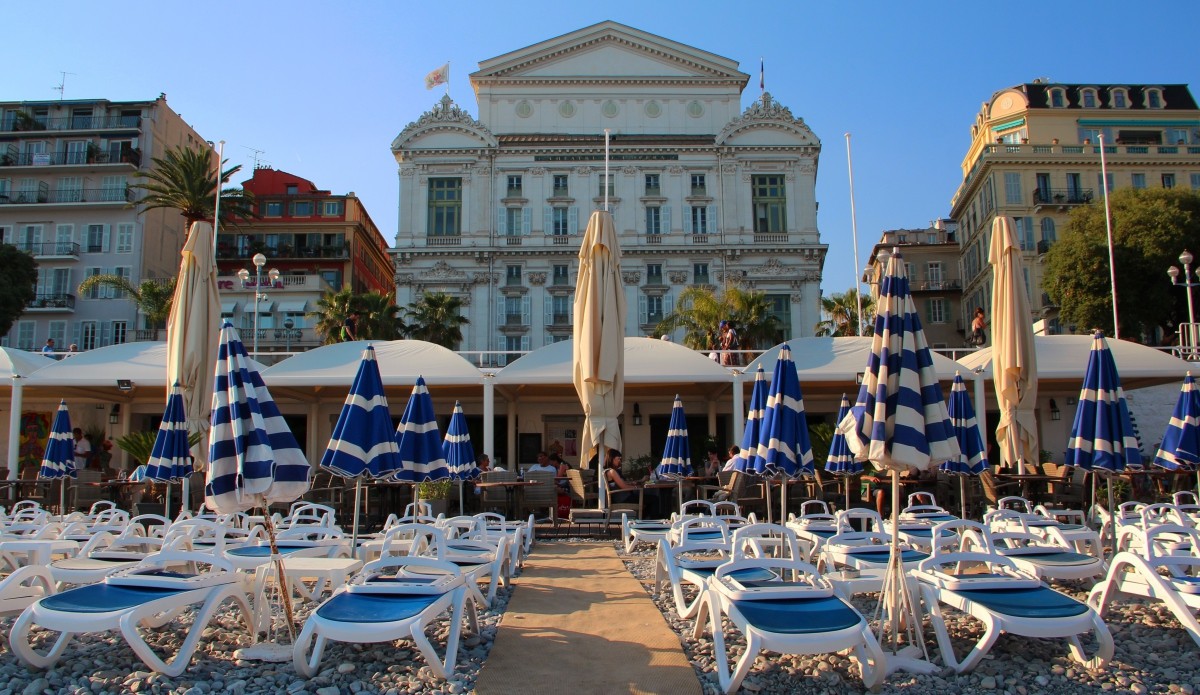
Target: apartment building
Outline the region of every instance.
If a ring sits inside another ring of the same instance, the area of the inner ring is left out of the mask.
[[[999,215],[1014,217],[1024,257],[1032,320],[1046,319],[1048,333],[1070,329],[1057,324],[1058,309],[1042,289],[1043,256],[1056,241],[1057,232],[1073,208],[1100,200],[1104,191],[1120,187],[1185,186],[1200,190],[1200,111],[1186,84],[1063,84],[1041,79],[999,90],[982,107],[971,127],[971,143],[962,164],[963,179],[952,199],[950,217],[958,224],[964,294],[959,318],[965,320],[978,305],[990,312],[992,276],[987,256],[992,220]],[[1107,180],[1101,174],[1100,135],[1104,138]]]
[[[879,299],[880,281],[888,258],[897,250],[902,255],[914,305],[921,318],[925,334],[931,348],[954,348],[964,346],[966,334],[964,328],[966,324],[961,317],[962,283],[958,261],[959,251],[956,225],[952,220],[943,219],[934,221],[925,229],[901,229],[884,231],[879,241],[873,248],[864,273],[864,281],[870,285],[872,297]]]
[[[307,313],[315,309],[317,300],[327,291],[337,291],[347,286],[356,292],[378,291],[385,294],[395,290],[391,258],[387,252],[387,243],[356,194],[334,194],[295,174],[261,166],[241,186],[255,197],[257,218],[222,227],[217,236],[217,260],[223,315],[237,325],[247,345],[256,345],[261,352],[289,352],[313,348],[321,342]],[[261,253],[267,261],[261,268],[255,266],[252,258]],[[253,332],[257,318],[257,337]]]
[[[79,297],[77,287],[85,277],[100,274],[120,274],[135,283],[142,279],[175,275],[185,234],[184,220],[177,212],[163,209],[144,210],[137,206],[138,192],[129,188],[152,166],[152,159],[177,146],[208,147],[203,138],[169,107],[164,94],[154,100],[116,102],[100,99],[53,101],[0,101],[0,239],[32,254],[39,264],[36,296],[0,344],[31,350],[52,337],[63,350],[73,342],[82,350],[153,336],[131,302],[119,293],[100,289]]]
[[[736,285],[766,293],[782,326],[779,338],[810,335],[819,319],[820,280],[826,250],[817,227],[815,185],[821,143],[803,121],[765,91],[745,110],[740,105],[749,77],[727,58],[609,20],[481,62],[470,78],[476,97],[477,119],[447,95],[400,132],[391,147],[399,167],[400,190],[398,231],[393,249],[398,299],[402,306],[433,290],[462,297],[468,313],[463,349],[503,353],[479,358],[488,364],[505,364],[514,353],[570,338],[578,248],[590,213],[608,204],[621,240],[629,335],[648,335],[675,306],[681,291],[692,284],[720,288]],[[605,131],[610,132],[608,170],[605,166]]]

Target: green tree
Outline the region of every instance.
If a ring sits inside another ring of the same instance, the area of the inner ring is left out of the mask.
[[[814,326],[815,335],[840,337],[857,336],[859,323],[858,316],[858,288],[852,288],[844,292],[821,297],[821,307],[824,318]],[[873,318],[875,313],[874,298],[865,294],[862,298],[863,336],[873,335]]]
[[[716,339],[718,326],[722,320],[731,321],[738,332],[741,348],[751,350],[766,348],[780,342],[780,321],[773,315],[771,304],[764,293],[729,287],[719,294],[704,286],[689,286],[680,293],[676,310],[666,316],[656,327],[655,333],[666,334],[681,328],[684,332],[682,344],[693,349],[711,349],[710,339]]]
[[[214,152],[206,148],[196,149],[179,146],[168,150],[163,158],[153,157],[154,167],[144,174],[145,180],[131,185],[130,188],[144,192],[144,198],[131,204],[146,209],[163,208],[179,210],[189,227],[192,222],[213,219],[217,179]],[[253,195],[239,188],[226,188],[221,191],[221,222],[249,219],[253,217]],[[221,184],[227,183],[232,175],[241,170],[240,164],[221,171]]]
[[[77,291],[82,296],[100,288],[107,288],[115,291],[118,295],[124,294],[134,303],[136,310],[144,316],[146,328],[154,329],[163,328],[169,316],[177,279],[173,277],[164,282],[152,279],[143,280],[135,286],[129,279],[122,276],[107,274],[88,276],[80,284]]]
[[[0,284],[0,335],[7,335],[16,319],[21,315],[30,302],[36,298],[37,264],[32,255],[11,244],[0,244],[0,268],[4,268],[5,282]]]
[[[394,301],[394,293],[382,294],[377,291],[356,294],[348,285],[337,291],[327,291],[316,303],[316,308],[306,315],[315,321],[314,329],[322,338],[323,345],[342,342],[341,330],[346,318],[352,313],[358,313],[356,333],[359,340],[395,340],[403,334],[404,326],[399,317],[399,310]]]
[[[457,349],[463,339],[462,326],[469,324],[469,320],[462,314],[463,303],[461,298],[441,292],[426,293],[418,300],[411,303],[404,312],[408,323],[405,333],[407,337],[434,343],[452,349]]]
[[[1186,295],[1180,289],[1172,287],[1164,272],[1183,250],[1200,251],[1200,194],[1178,189],[1130,189],[1119,189],[1110,195],[1118,304],[1122,337],[1154,336],[1156,329],[1187,320]],[[1059,240],[1047,252],[1043,288],[1060,308],[1060,320],[1081,330],[1101,328],[1111,335],[1113,329],[1110,273],[1104,207],[1100,200],[1073,210]]]

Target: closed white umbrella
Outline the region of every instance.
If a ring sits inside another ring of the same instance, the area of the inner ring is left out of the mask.
[[[199,221],[193,223],[181,253],[180,267],[167,326],[167,384],[179,384],[183,394],[184,412],[189,432],[203,434],[200,442],[192,448],[193,468],[199,472],[207,469],[210,421],[217,342],[221,326],[221,314],[213,240],[213,227],[209,222]],[[188,478],[183,478],[183,505],[189,507]]]
[[[994,286],[992,300],[992,340],[993,376],[1000,414],[996,437],[1002,458],[1009,467],[1016,467],[1018,473],[1025,473],[1020,464],[1027,462],[1036,464],[1040,458],[1034,410],[1037,396],[1037,366],[1028,296],[1019,247],[1012,218],[999,216],[993,223],[989,259],[993,269]]]
[[[590,217],[579,253],[579,271],[574,304],[573,347],[573,382],[585,414],[585,421],[581,436],[582,461],[588,461],[594,453],[601,456],[606,449],[621,449],[622,440],[617,419],[624,406],[624,343],[626,302],[620,274],[621,253],[611,214],[605,211],[594,211]],[[599,477],[602,499],[607,503],[601,470]]]

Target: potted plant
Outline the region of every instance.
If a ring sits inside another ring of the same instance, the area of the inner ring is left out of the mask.
[[[637,480],[647,478],[652,470],[655,466],[655,462],[652,456],[647,454],[624,458],[622,468],[622,477],[628,480]]]
[[[117,447],[124,451],[139,464],[145,464],[151,457],[156,436],[156,432],[150,431],[141,431],[128,434],[116,440]],[[164,514],[165,508],[161,498],[166,489],[161,489],[155,484],[149,483],[150,498],[154,502],[146,503],[140,502],[140,494],[133,494],[138,500],[134,511],[138,514]],[[188,441],[190,446],[195,446],[200,440],[200,433],[194,433],[189,435]]]
[[[419,499],[430,504],[433,516],[447,513],[448,500],[452,486],[451,480],[447,478],[442,480],[421,482],[418,486]]]

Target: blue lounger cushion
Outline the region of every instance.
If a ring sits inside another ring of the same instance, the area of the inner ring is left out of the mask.
[[[851,555],[852,557],[865,562],[874,563],[887,564],[891,550],[884,548],[879,550],[875,550],[856,552]],[[921,562],[929,558],[928,554],[913,550],[903,550],[901,553],[901,559],[902,563],[906,563]]]
[[[835,529],[810,529],[804,529],[804,533],[823,538],[830,538],[839,532]]]
[[[837,596],[811,599],[780,599],[735,601],[734,605],[753,626],[764,631],[781,634],[805,634],[829,632],[850,628],[862,622],[860,616]]]
[[[226,550],[227,554],[243,557],[269,557],[271,553],[271,548],[267,545],[261,546],[245,546],[237,547]],[[314,547],[312,546],[294,546],[278,545],[277,548],[281,555],[286,555],[299,550]]]
[[[778,577],[775,573],[765,568],[748,568],[731,572],[727,575],[745,586],[749,586],[777,581]],[[713,567],[686,568],[688,572],[701,577],[711,576],[717,567]]]
[[[1043,553],[1025,553],[1011,556],[1017,559],[1026,559],[1038,564],[1052,566],[1072,566],[1094,564],[1095,558],[1089,555],[1067,551],[1054,551]]]
[[[1187,575],[1173,575],[1169,578],[1180,592],[1191,594],[1200,594],[1200,577]]]
[[[65,591],[42,599],[41,603],[44,608],[63,612],[87,614],[107,613],[136,607],[175,594],[183,593],[186,589],[154,587],[114,585],[103,583],[98,583]]]
[[[699,540],[704,541],[720,539],[722,536],[721,532],[717,531],[694,531],[688,533],[688,538],[691,540]]]
[[[997,613],[1018,617],[1041,619],[1074,617],[1086,612],[1089,608],[1082,603],[1046,587],[1035,588],[959,590],[954,592]]]
[[[351,592],[343,592],[331,598],[317,609],[316,613],[323,618],[334,621],[348,623],[379,623],[399,621],[415,617],[441,597],[441,595],[378,594]]]

